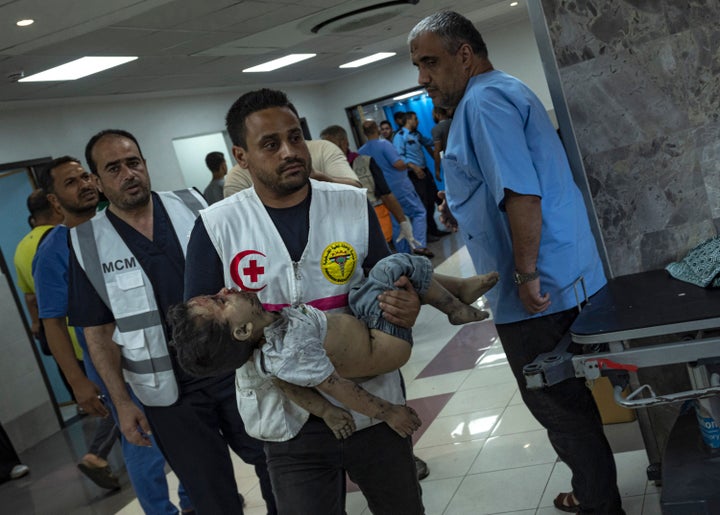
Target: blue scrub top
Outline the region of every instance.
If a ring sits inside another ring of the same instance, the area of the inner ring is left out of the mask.
[[[478,274],[498,270],[501,277],[500,283],[487,294],[497,324],[510,323],[531,317],[521,303],[513,279],[514,263],[509,222],[504,206],[505,190],[540,197],[543,217],[540,247],[537,263],[542,293],[550,292],[551,305],[547,311],[537,316],[547,315],[575,307],[584,290],[575,282],[583,277],[587,296],[594,294],[606,281],[582,196],[574,182],[564,149],[542,103],[529,88],[517,79],[495,70],[472,77],[453,117],[443,163],[448,204],[456,218]]]
[[[380,139],[374,140],[369,140],[357,150],[359,154],[371,156],[382,171],[386,181],[392,192],[399,198],[416,191],[409,178],[406,170],[398,170],[392,164],[403,159],[390,142]]]

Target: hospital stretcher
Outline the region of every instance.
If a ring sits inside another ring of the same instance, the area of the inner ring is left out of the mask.
[[[622,406],[637,410],[638,421],[649,458],[648,477],[662,484],[661,505],[665,515],[720,514],[720,451],[703,443],[700,426],[693,410],[679,410],[679,406],[704,399],[716,421],[720,422],[720,357],[720,290],[706,289],[674,279],[663,269],[612,278],[604,288],[587,300],[570,331],[552,352],[540,356],[523,369],[528,389],[545,388],[571,377],[585,377],[589,382],[606,375],[613,385],[615,401]],[[665,441],[658,444],[652,415],[654,410],[667,405],[675,406],[680,413],[669,425]],[[663,370],[677,371],[678,367],[687,369],[687,378],[680,379],[689,386],[678,391],[663,391],[664,379],[659,386],[645,381],[646,377],[663,379]],[[720,428],[716,432],[720,447]]]

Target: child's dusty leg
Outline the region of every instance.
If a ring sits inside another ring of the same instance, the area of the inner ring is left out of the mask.
[[[464,302],[441,284],[435,275],[431,281],[427,291],[421,298],[423,302],[431,305],[446,314],[451,324],[455,325],[459,325],[488,318],[489,313],[478,309],[468,303]],[[453,282],[453,287],[458,285]]]
[[[272,382],[284,392],[291,401],[314,415],[322,418],[326,424],[333,432],[337,439],[342,439],[347,438],[356,430],[353,416],[347,411],[334,405],[312,388],[303,387],[275,378]]]
[[[499,280],[499,274],[496,272],[491,272],[486,274],[478,275],[466,278],[452,277],[439,274],[434,274],[433,278],[452,294],[466,304],[472,304],[479,298],[496,285]]]

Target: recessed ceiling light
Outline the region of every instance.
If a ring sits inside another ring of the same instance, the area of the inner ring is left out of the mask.
[[[407,93],[394,97],[393,98],[395,101],[404,99],[423,94],[425,93],[425,90],[420,89],[422,90],[418,90]]]
[[[308,54],[293,54],[264,63],[250,68],[244,69],[243,72],[263,72],[272,71],[316,56],[317,54],[312,53]]]
[[[513,2],[512,3],[511,1],[510,6],[514,6],[513,7],[518,5],[518,2],[516,1]]]
[[[380,52],[363,58],[340,65],[339,68],[354,68],[363,66],[367,64],[391,57],[396,55],[396,52]]]
[[[137,59],[137,56],[93,56],[91,57],[87,56],[21,79],[18,82],[34,82],[75,80]]]
[[[22,27],[28,26],[34,23],[34,20],[32,19],[21,19],[16,22],[16,25]]]

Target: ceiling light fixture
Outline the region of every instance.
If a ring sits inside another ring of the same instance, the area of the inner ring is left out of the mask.
[[[47,70],[19,79],[19,82],[34,82],[74,80],[103,71],[110,68],[118,66],[137,59],[137,56],[86,56],[81,58]]]
[[[396,55],[396,52],[380,52],[363,58],[340,65],[339,68],[354,68],[363,66],[367,64],[391,57]]]
[[[518,5],[518,2],[516,1],[512,2],[511,1],[510,6],[512,6],[513,7]]]
[[[18,20],[16,23],[17,26],[22,27],[28,26],[34,23],[34,20],[32,19],[21,19],[22,20]]]
[[[250,68],[245,69],[242,71],[251,73],[256,72],[266,72],[271,71],[308,59],[315,57],[318,54],[312,53],[307,54],[293,54],[264,63]]]
[[[406,93],[392,98],[396,101],[401,100],[415,96],[420,95],[425,93],[425,90],[417,90],[407,93]]]

